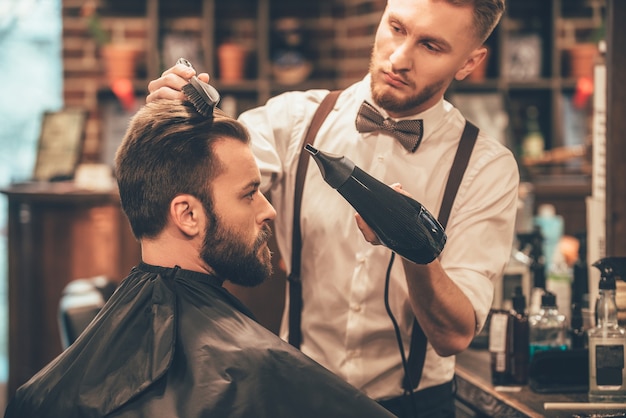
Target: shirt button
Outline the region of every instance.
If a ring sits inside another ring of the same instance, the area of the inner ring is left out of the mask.
[[[351,304],[351,310],[355,312],[360,312],[361,310],[361,305],[357,304],[353,304],[352,306]]]

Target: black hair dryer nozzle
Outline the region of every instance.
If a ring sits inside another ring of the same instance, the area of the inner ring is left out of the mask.
[[[325,181],[342,195],[376,233],[381,243],[401,256],[418,264],[427,264],[433,261],[443,249],[446,241],[446,235],[443,228],[430,212],[417,201],[394,190],[362,170],[347,158],[320,151],[308,144],[304,147],[312,156],[317,164]]]

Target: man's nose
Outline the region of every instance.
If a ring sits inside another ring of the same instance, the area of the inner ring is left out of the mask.
[[[389,58],[391,64],[394,71],[410,70],[412,68],[413,56],[414,51],[410,46],[408,42],[404,42],[395,46],[395,47]]]
[[[261,222],[271,221],[275,219],[276,215],[276,211],[272,204],[269,201],[265,196],[266,195],[261,194],[262,198],[262,206],[263,206],[260,213],[261,213]]]

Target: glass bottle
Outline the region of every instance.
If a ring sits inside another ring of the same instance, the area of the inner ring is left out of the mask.
[[[509,335],[511,349],[510,354],[510,371],[512,382],[516,384],[526,384],[528,379],[529,353],[529,319],[526,313],[526,300],[521,287],[516,287],[513,297],[513,308],[511,311],[512,320],[509,328],[510,336]]]
[[[602,271],[599,286],[599,293],[596,305],[596,326],[588,331],[589,359],[589,402],[626,402],[626,368],[624,364],[626,348],[626,330],[619,326],[617,317],[616,292],[615,278],[613,274],[615,270],[610,264],[611,258],[605,258],[593,264]]]
[[[524,158],[534,159],[541,158],[543,155],[545,147],[545,142],[544,137],[541,131],[538,119],[539,115],[538,107],[530,105],[526,110],[526,132],[522,142],[522,153]]]
[[[558,311],[556,303],[556,296],[547,290],[542,296],[541,306],[539,311],[529,317],[530,359],[537,351],[554,350],[567,350],[566,324],[565,317]]]
[[[490,355],[491,374],[492,384],[496,386],[506,385],[510,383],[511,379],[510,368],[510,346],[509,331],[511,323],[511,316],[509,311],[497,309],[491,311],[489,326],[489,344],[488,348]]]

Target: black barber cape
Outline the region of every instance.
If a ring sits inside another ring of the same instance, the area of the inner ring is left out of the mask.
[[[205,274],[185,270],[156,267],[142,263],[133,269],[85,332],[66,350],[19,389],[6,410],[5,418],[140,417],[160,418],[231,417],[313,418],[350,417],[389,417],[393,416],[376,403],[253,320],[247,309],[222,286],[222,280]]]

